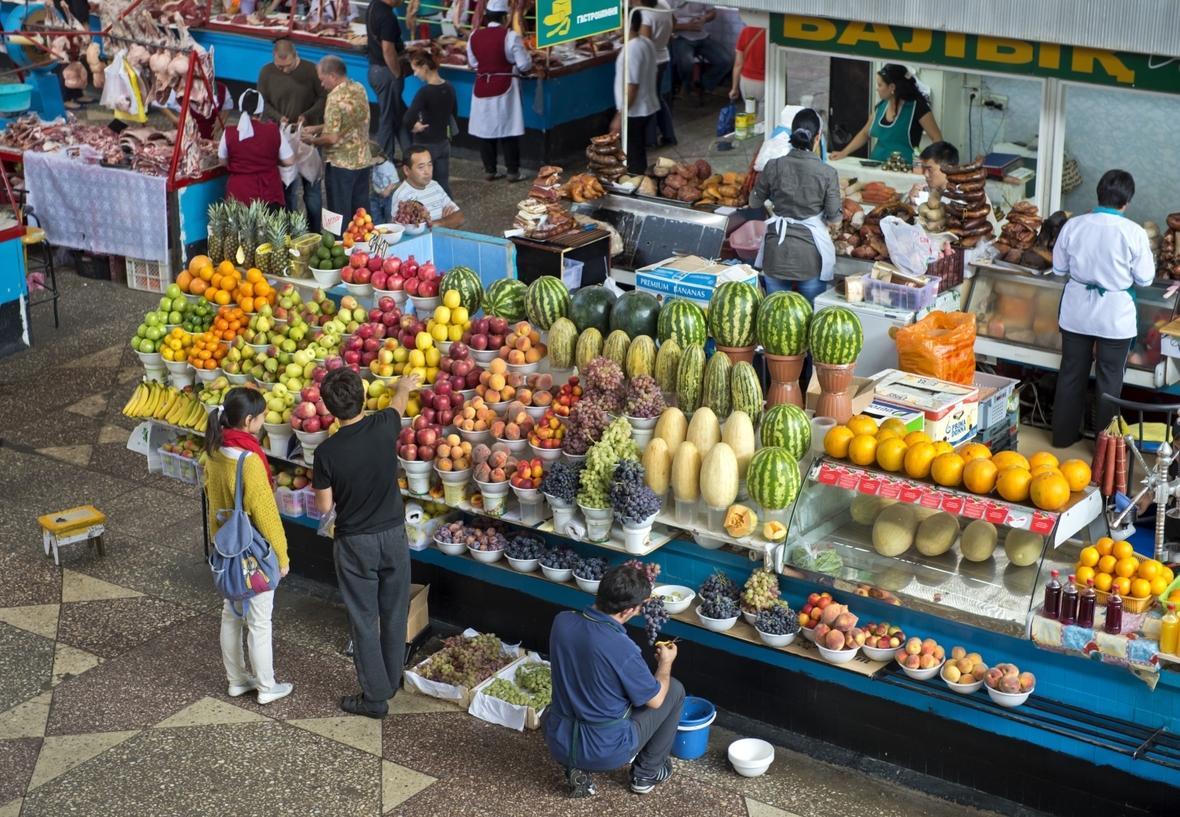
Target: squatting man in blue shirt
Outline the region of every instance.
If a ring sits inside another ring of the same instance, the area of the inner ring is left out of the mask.
[[[542,729],[550,754],[564,767],[571,797],[590,797],[596,792],[591,772],[612,770],[630,763],[631,790],[645,795],[672,775],[671,752],[685,699],[684,686],[670,675],[678,651],[674,644],[662,644],[656,648],[657,669],[652,674],[637,644],[627,635],[624,624],[638,613],[652,591],[645,572],[623,564],[608,570],[601,580],[594,604],[581,611],[566,611],[556,616],[551,632],[552,703],[543,716]]]

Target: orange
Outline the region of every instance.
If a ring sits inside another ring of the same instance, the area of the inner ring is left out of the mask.
[[[823,441],[825,452],[830,456],[841,459],[846,458],[848,454],[849,444],[856,435],[847,426],[835,426],[826,433]]]
[[[1133,546],[1127,541],[1119,541],[1114,544],[1112,552],[1116,559],[1120,560],[1134,556]]]
[[[1161,574],[1168,582],[1170,584],[1174,581],[1175,577],[1173,572],[1171,568],[1166,565],[1162,567]]]
[[[247,281],[251,283],[256,283],[262,280],[262,274],[260,270],[255,268],[250,268],[246,274]]]
[[[1045,451],[1041,451],[1036,453],[1028,460],[1029,468],[1034,471],[1039,465],[1048,464],[1054,467],[1058,466],[1059,462],[1057,458],[1052,453]]]
[[[215,302],[220,305],[227,305],[230,301],[230,293],[224,290],[218,290],[215,297]]]
[[[879,443],[887,439],[894,438],[898,438],[898,434],[894,430],[883,428],[876,432],[875,437]]]
[[[1057,467],[1044,462],[1043,464],[1036,466],[1031,469],[1031,473],[1034,477],[1038,476],[1042,473],[1050,473],[1065,477]]]
[[[963,447],[958,453],[967,462],[978,458],[991,459],[991,451],[985,445],[978,443],[972,443]]]
[[[229,274],[234,272],[235,270],[234,264],[228,260],[224,260],[216,269],[223,274]]]
[[[949,442],[943,440],[934,443],[935,450],[940,455],[946,453],[954,453],[953,445],[952,447]]]
[[[238,288],[238,292],[241,297],[247,297],[252,298],[254,294],[254,287],[252,283],[244,283]]]
[[[998,474],[996,484],[998,491],[1003,498],[1012,502],[1024,502],[1029,498],[1032,476],[1025,468],[1013,465],[1001,468]],[[997,459],[993,457],[993,462]]]
[[[905,457],[905,471],[912,478],[925,478],[930,474],[931,465],[937,454],[933,444],[929,442],[919,442],[909,447]]]
[[[934,459],[931,466],[931,475],[936,483],[948,487],[956,487],[961,483],[965,464],[963,458],[952,452],[941,454]]]
[[[220,289],[225,276],[220,273],[215,273],[212,277],[210,281],[210,287],[214,289]]]
[[[963,472],[963,483],[969,491],[979,494],[989,494],[995,487],[998,469],[990,459],[982,458],[973,458],[968,460]]]
[[[200,278],[195,278],[190,283],[190,293],[194,295],[202,295],[207,289],[208,285],[206,281]]]
[[[929,436],[923,431],[913,431],[906,434],[904,439],[908,447],[912,447],[918,443],[923,442],[929,443],[931,440]]]
[[[1123,559],[1119,559],[1115,568],[1115,573],[1121,577],[1130,578],[1136,575],[1139,565],[1138,560],[1133,557],[1128,557]]]
[[[209,282],[215,273],[214,269],[211,265],[207,265],[199,269],[198,275],[205,282]]]
[[[1032,477],[1029,492],[1035,505],[1043,510],[1054,511],[1061,509],[1068,503],[1070,495],[1069,484],[1060,473],[1044,472]]]
[[[176,282],[183,292],[188,292],[193,280],[193,275],[186,270],[180,273],[177,277]]]
[[[1167,601],[1172,602],[1180,602],[1180,589],[1176,589],[1171,592],[1168,597]]]
[[[1093,567],[1098,564],[1100,557],[1098,549],[1092,546],[1083,549],[1079,556],[1079,564],[1085,566]]]
[[[267,296],[272,290],[268,282],[264,280],[254,283],[254,288],[255,296]]]
[[[1076,568],[1075,575],[1077,583],[1084,586],[1088,580],[1095,578],[1095,571],[1090,567],[1082,566]]]
[[[1014,451],[1005,451],[994,455],[991,460],[1001,469],[1014,465],[1027,470],[1031,470],[1028,461],[1021,455]]]
[[[1160,575],[1162,566],[1159,562],[1153,559],[1147,559],[1140,564],[1137,574],[1139,578],[1150,581]]]
[[[205,255],[195,255],[190,261],[188,268],[189,272],[195,275],[202,267],[211,265],[212,263],[211,259]]]
[[[253,297],[245,297],[240,300],[240,304],[244,311],[249,312],[255,311],[255,305]]]
[[[1083,490],[1091,481],[1091,470],[1088,464],[1079,459],[1071,459],[1059,464],[1059,468],[1069,483],[1071,491],[1075,492]]]
[[[907,447],[903,440],[897,437],[892,437],[879,442],[876,453],[877,464],[886,471],[895,472],[899,471],[903,468]]]
[[[887,418],[881,425],[881,429],[888,429],[894,431],[898,437],[903,437],[908,433],[905,425],[899,418]]]
[[[1114,577],[1112,580],[1112,587],[1117,589],[1119,594],[1125,596],[1130,594],[1131,583],[1130,579],[1123,577]]]
[[[1114,556],[1109,554],[1100,557],[1097,567],[1100,572],[1113,574],[1118,561]]]
[[[1095,546],[1101,556],[1111,555],[1113,551],[1113,547],[1114,543],[1112,539],[1108,537],[1104,537],[1099,539]]]
[[[1151,583],[1143,579],[1135,579],[1131,581],[1130,591],[1130,595],[1135,598],[1144,598],[1151,595]]]
[[[1095,575],[1095,586],[1097,590],[1108,592],[1112,585],[1113,577],[1108,573],[1104,573],[1100,572]]]
[[[1159,596],[1166,592],[1169,585],[1162,576],[1158,576],[1154,579],[1150,580],[1151,594],[1155,596]]]
[[[863,414],[858,414],[849,419],[846,425],[856,435],[860,435],[864,434],[871,435],[875,435],[879,429],[874,419]]]
[[[877,440],[872,434],[857,434],[849,443],[848,456],[853,463],[864,466],[872,465],[875,461],[877,446]]]

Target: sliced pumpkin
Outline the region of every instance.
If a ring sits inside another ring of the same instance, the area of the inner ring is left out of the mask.
[[[748,507],[740,504],[734,504],[729,507],[726,514],[724,525],[728,533],[733,537],[738,538],[750,535],[756,529],[758,521],[756,513]]]

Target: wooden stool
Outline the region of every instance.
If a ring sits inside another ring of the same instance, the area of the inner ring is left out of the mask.
[[[105,515],[90,506],[86,505],[39,517],[38,521],[42,528],[46,555],[53,553],[55,564],[60,565],[59,548],[85,540],[91,547],[96,547],[100,557],[106,557],[103,542]]]

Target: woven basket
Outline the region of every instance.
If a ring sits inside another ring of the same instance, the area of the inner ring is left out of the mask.
[[[1132,597],[1128,595],[1122,596],[1124,610],[1129,613],[1136,614],[1142,613],[1151,607],[1154,602],[1156,597],[1152,596],[1142,597]],[[1110,593],[1095,588],[1096,597],[1096,602],[1098,606],[1106,606]],[[1075,581],[1075,586],[1080,591],[1086,586]]]

